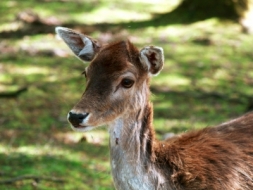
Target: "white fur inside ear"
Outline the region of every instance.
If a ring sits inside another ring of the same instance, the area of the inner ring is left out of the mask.
[[[81,33],[75,31],[71,29],[63,27],[56,27],[56,32],[63,40],[69,47],[76,56],[80,59],[84,61],[91,61],[94,57],[95,55],[98,51],[100,47],[98,43],[90,38]]]
[[[78,56],[81,57],[83,55],[92,55],[90,56],[94,55],[95,51],[94,53],[93,45],[92,41],[88,38],[82,35],[83,36],[80,36],[82,40],[85,45],[83,49],[79,52]]]
[[[146,55],[146,50],[147,52],[146,48],[144,49],[140,52],[140,60],[143,65],[144,66],[146,70],[150,70],[150,64],[146,64],[150,62],[149,61]]]
[[[149,73],[149,75],[154,76],[158,75],[161,70],[163,67],[164,62],[164,58],[163,49],[160,47],[153,46],[149,46],[144,48],[140,51],[140,60],[143,66]]]

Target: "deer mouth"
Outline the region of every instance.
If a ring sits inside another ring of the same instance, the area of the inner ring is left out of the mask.
[[[72,128],[77,129],[83,129],[89,127],[87,126],[82,124],[82,123],[70,121],[68,122],[71,124]]]
[[[73,121],[73,120],[70,119],[68,120],[72,127],[75,128],[79,129],[82,128],[86,128],[86,126],[81,125],[81,123]]]
[[[72,130],[79,132],[85,132],[90,130],[94,128],[94,127],[82,124],[83,123],[73,122],[69,121],[69,122],[71,125]]]
[[[79,124],[75,124],[74,126],[73,124],[71,125],[75,128],[86,128],[86,126],[83,126]]]
[[[71,128],[75,131],[80,132],[84,132],[92,130],[94,127],[90,126],[77,125],[73,126],[75,125],[71,125]]]

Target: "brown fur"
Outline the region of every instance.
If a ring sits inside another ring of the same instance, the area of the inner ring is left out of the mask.
[[[154,163],[167,178],[168,182],[176,189],[189,190],[216,190],[220,189],[227,190],[238,190],[253,189],[253,136],[253,113],[249,113],[228,123],[223,124],[216,127],[210,127],[197,131],[193,131],[188,133],[182,134],[178,137],[173,138],[161,142],[154,139],[154,132],[152,126],[151,117],[146,126],[150,129],[150,137],[153,141],[153,147],[150,154],[150,160],[155,160]],[[150,106],[150,112],[148,115],[152,114],[152,110]]]
[[[110,124],[110,143],[112,170],[116,189],[137,189],[134,187],[153,189],[196,190],[253,190],[253,113],[249,113],[239,118],[215,127],[208,127],[200,130],[182,134],[164,141],[159,141],[155,139],[155,133],[153,127],[153,110],[152,105],[149,101],[149,75],[147,69],[139,59],[140,54],[138,49],[129,42],[119,42],[102,47],[93,60],[86,71],[87,77],[87,87],[80,101],[73,109],[77,113],[92,113],[92,115],[86,123],[90,126],[97,126],[103,124]],[[122,74],[130,72],[135,82],[131,88],[127,89],[121,87]],[[154,68],[162,69],[162,65],[151,65],[149,72],[153,72],[157,73]],[[157,59],[152,53],[148,58],[151,62]],[[131,177],[136,174],[136,181]],[[124,163],[128,167],[121,167]],[[147,183],[146,187],[141,185]],[[130,177],[126,176],[125,171]]]
[[[154,150],[157,156],[157,161],[161,168],[169,168],[165,173],[177,189],[209,189],[207,190],[216,189],[253,189],[253,140],[252,136],[253,132],[253,113],[250,113],[227,124],[221,125],[214,128],[206,128],[199,131],[195,131],[184,134],[177,138],[163,142],[159,142]]]

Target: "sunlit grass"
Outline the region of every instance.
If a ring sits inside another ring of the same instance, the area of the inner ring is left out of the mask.
[[[170,74],[166,75],[162,75],[154,78],[153,82],[151,83],[154,85],[164,86],[175,87],[186,86],[190,85],[190,80],[187,78],[183,76],[173,74]]]
[[[120,10],[108,7],[103,7],[101,8],[96,10],[91,13],[93,14],[83,14],[77,15],[75,16],[75,20],[76,20],[83,23],[84,19],[86,24],[97,23],[101,23],[110,21],[110,17],[115,17],[114,22],[124,21],[141,20],[147,20],[151,18],[151,15],[147,13],[136,12],[132,12],[129,10]],[[108,13],[111,12],[110,14]]]
[[[79,22],[84,22],[85,24],[98,23],[103,23],[103,22],[107,23],[114,22],[112,23],[123,22],[132,21],[147,20],[152,18],[152,13],[162,13],[170,11],[181,1],[175,0],[171,1],[167,1],[163,0],[155,1],[147,0],[149,1],[142,1],[144,2],[138,1],[139,2],[131,1],[121,1],[120,5],[117,1],[110,1],[109,5],[107,0],[107,3],[106,1],[107,6],[101,6],[101,5],[96,9],[74,15],[74,19],[78,21]],[[113,17],[115,19],[110,19]]]
[[[61,133],[55,134],[55,138],[41,144],[41,141],[35,144],[29,144],[25,143],[18,146],[13,146],[16,139],[9,141],[9,145],[4,145],[0,144],[0,162],[2,171],[8,172],[8,176],[15,176],[29,175],[41,177],[48,176],[66,181],[62,183],[58,183],[43,181],[37,184],[41,189],[55,188],[53,189],[74,189],[77,187],[83,189],[95,189],[99,187],[96,183],[103,184],[103,188],[108,190],[112,188],[112,184],[109,173],[109,163],[107,160],[109,157],[108,149],[103,148],[93,139],[91,143],[85,142],[80,143],[78,142],[81,138],[81,134],[73,133],[75,132],[70,133],[66,132],[65,134]],[[22,189],[30,189],[31,185],[30,180],[17,182],[14,187],[9,185],[1,186],[2,189],[13,189],[17,188],[17,184]],[[93,138],[98,138],[101,132],[96,133],[96,131],[92,133]],[[9,135],[15,136],[16,131],[8,131]],[[65,142],[63,144],[59,144],[57,140]],[[1,177],[1,180],[8,179],[8,177]],[[92,182],[89,180],[92,178]]]
[[[0,43],[1,50],[0,61],[0,92],[14,92],[21,87],[27,87],[27,91],[16,97],[0,99],[0,125],[2,129],[0,136],[0,159],[1,171],[5,174],[1,179],[30,174],[41,176],[46,175],[66,179],[65,184],[57,184],[49,182],[43,182],[25,181],[0,187],[0,189],[19,189],[23,190],[32,189],[91,189],[106,190],[113,189],[109,166],[108,133],[106,128],[100,128],[87,133],[77,133],[72,131],[66,119],[66,115],[80,98],[85,88],[85,79],[81,75],[85,65],[74,56],[63,42],[57,39],[53,30],[51,34],[27,36],[17,39],[3,39]],[[215,18],[186,25],[181,24],[153,27],[152,25],[136,30],[130,26],[122,30],[103,33],[99,30],[93,31],[88,35],[103,41],[128,38],[140,48],[149,45],[164,47],[165,65],[160,75],[152,78],[151,86],[154,91],[151,98],[154,105],[154,123],[159,139],[167,132],[178,133],[215,125],[245,113],[249,99],[253,93],[253,70],[252,61],[253,37],[241,33],[239,24],[229,22],[223,22]],[[102,0],[98,1],[46,1],[40,4],[34,1],[13,1],[0,2],[2,21],[0,25],[0,30],[15,29],[19,27],[14,19],[17,13],[29,7],[43,18],[54,16],[62,22],[78,22],[86,24],[111,23],[146,20],[152,18],[154,13],[164,13],[172,10],[179,1],[169,1],[165,0],[153,1],[149,0],[133,1]]]
[[[4,22],[11,22],[7,25],[0,22],[0,30],[14,30],[20,27],[20,23],[15,21],[18,14],[22,11],[31,10],[31,9],[43,19],[48,18],[55,19],[59,22],[74,22],[72,21],[88,24],[107,22],[115,23],[124,21],[143,20],[151,19],[154,13],[162,13],[170,11],[179,4],[180,0],[172,0],[168,1],[164,0],[152,1],[154,0],[138,1],[121,0],[119,4],[119,0],[106,1],[108,0],[101,0],[97,1],[93,0],[88,1],[84,0],[66,1],[45,1],[44,3],[40,3],[40,6],[32,6],[36,3],[32,1],[22,1],[12,0],[10,1],[3,1],[0,6],[1,13],[0,14]]]

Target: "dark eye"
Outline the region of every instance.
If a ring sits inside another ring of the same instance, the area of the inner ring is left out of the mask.
[[[134,83],[134,81],[130,79],[124,79],[121,81],[121,85],[125,88],[131,88]]]

